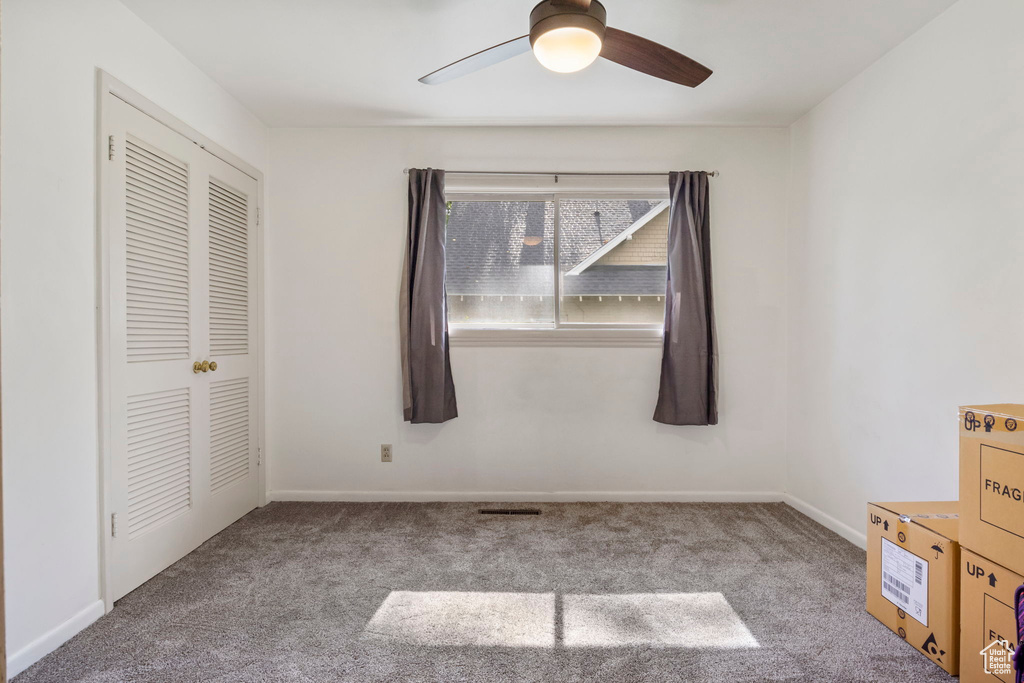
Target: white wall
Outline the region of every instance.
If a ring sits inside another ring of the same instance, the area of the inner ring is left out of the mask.
[[[1024,386],[1022,293],[1024,289],[1024,62],[1024,3],[1019,0],[962,0],[803,118],[792,129],[793,176],[789,244],[789,371],[788,410],[789,490],[793,495],[863,535],[865,503],[870,500],[957,499],[957,405],[1022,400]]]
[[[255,166],[266,167],[267,135],[264,126],[116,0],[3,0],[2,200],[2,329],[4,529],[8,651],[13,675],[102,613],[98,583],[96,252],[95,191],[96,68],[106,70]]]
[[[277,498],[437,499],[442,498],[717,498],[779,498],[784,485],[785,210],[788,164],[787,129],[420,128],[396,129],[272,130],[270,191],[275,223],[268,235],[267,405],[271,492]],[[401,169],[428,165],[449,169],[643,171],[681,169],[720,169],[722,176],[712,181],[713,246],[721,362],[721,424],[716,427],[668,427],[652,422],[660,360],[659,348],[454,348],[451,353],[461,417],[442,426],[402,423],[397,304],[405,233],[407,180]],[[379,463],[380,443],[395,444],[394,463]]]
[[[1018,39],[1024,8],[1018,0],[963,0],[788,130],[728,128],[555,128],[278,130],[271,134],[251,115],[115,0],[3,0],[3,276],[4,482],[8,648],[14,673],[99,615],[95,284],[95,68],[104,68],[254,165],[272,170],[267,187],[276,217],[268,232],[267,408],[271,487],[279,498],[489,498],[776,499],[785,490],[857,534],[866,500],[955,497],[957,404],[1020,399],[1021,366],[1012,362],[1024,339],[1021,305],[1024,202],[1024,58]],[[461,417],[443,426],[402,423],[396,310],[405,224],[405,166],[452,168],[602,170],[720,169],[712,185],[713,244],[722,375],[721,424],[713,428],[672,428],[652,422],[659,361],[658,348],[453,348]],[[381,442],[395,443],[395,463],[379,463]]]

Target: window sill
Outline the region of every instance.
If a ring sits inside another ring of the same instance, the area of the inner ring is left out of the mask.
[[[495,346],[499,347],[528,346],[601,347],[660,347],[663,343],[663,331],[658,328],[647,329],[637,328],[628,329],[616,328],[587,329],[571,328],[473,328],[452,326],[449,331],[450,346]]]

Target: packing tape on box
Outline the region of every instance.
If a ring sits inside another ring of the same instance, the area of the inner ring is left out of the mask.
[[[908,515],[899,515],[897,523],[897,537],[901,546],[905,545],[908,537],[909,526],[913,519]]]
[[[991,412],[983,412],[971,410],[961,411],[961,420],[963,428],[969,432],[994,432],[992,431],[1011,433],[1016,432],[1020,426],[1015,416]]]
[[[912,519],[909,515],[898,515],[897,520],[897,538],[901,547],[905,548],[909,535],[909,530]],[[907,613],[902,609],[897,606],[898,628],[898,633],[902,638],[906,639]]]

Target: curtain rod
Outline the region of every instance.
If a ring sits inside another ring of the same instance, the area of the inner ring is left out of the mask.
[[[667,172],[662,173],[658,172],[621,173],[607,172],[524,172],[510,171],[506,172],[498,171],[445,171],[446,175],[492,175],[515,176],[551,176],[555,177],[564,176],[653,176],[668,176]],[[709,177],[717,177],[720,175],[719,171],[715,170],[708,172]],[[403,173],[408,174],[410,169],[405,167]]]

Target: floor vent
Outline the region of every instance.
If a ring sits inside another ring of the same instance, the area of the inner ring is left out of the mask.
[[[541,511],[538,509],[480,509],[478,514],[493,515],[540,515]]]

